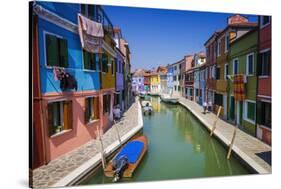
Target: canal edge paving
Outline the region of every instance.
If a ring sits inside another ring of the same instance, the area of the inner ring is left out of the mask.
[[[256,171],[257,173],[262,174],[267,174],[271,173],[271,166],[269,165],[263,160],[256,155],[253,151],[243,150],[244,147],[236,143],[241,141],[236,139],[232,149],[234,153],[252,169]],[[216,114],[210,113],[214,118],[213,120],[207,120],[208,117],[203,118],[203,117],[200,110],[200,115],[197,110],[193,107],[197,105],[200,109],[199,110],[203,109],[198,105],[193,102],[192,102],[187,99],[180,97],[179,104],[188,109],[206,128],[210,131],[212,127],[212,124],[215,118],[215,115]],[[216,130],[214,131],[214,135],[223,143],[227,146],[229,145],[231,141],[231,137],[232,133],[227,132],[223,133],[223,131],[218,129],[222,127],[232,127],[232,131],[234,127],[235,126],[228,126],[231,125],[223,120],[219,119]],[[237,135],[241,134],[243,138],[248,141],[253,141],[257,143],[257,149],[255,149],[256,153],[260,151],[264,151],[269,150],[271,151],[271,147],[268,145],[245,133],[239,129]],[[250,146],[254,146],[254,144],[249,144]]]
[[[59,181],[50,187],[61,187],[70,186],[77,182],[81,179],[101,163],[101,156],[98,152],[98,154],[80,166]],[[121,140],[122,144],[126,142],[131,138],[143,128],[143,123],[142,112],[140,103],[138,99],[136,99],[138,113],[138,121],[137,126],[132,129],[128,132],[125,135],[121,136]],[[119,141],[117,140],[103,150],[106,158],[107,157],[108,157],[120,147]],[[112,130],[114,126],[115,125],[113,125]]]
[[[100,152],[99,147],[99,142],[95,139],[80,147],[58,158],[46,165],[40,167],[32,171],[32,175],[33,179],[32,187],[36,188],[57,187],[61,187],[70,186],[77,183],[81,178],[94,168],[100,164],[101,160]],[[136,134],[143,128],[143,120],[141,107],[140,103],[137,98],[130,108],[124,113],[124,117],[120,122],[116,123],[119,128],[119,132],[121,136],[122,143],[127,141]],[[114,125],[104,135],[104,141],[105,153],[107,157],[112,153],[118,148],[119,144],[118,139]]]

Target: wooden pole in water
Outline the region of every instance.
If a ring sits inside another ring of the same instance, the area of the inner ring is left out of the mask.
[[[210,136],[212,136],[216,127],[217,121],[218,121],[221,110],[222,107],[220,105],[217,113],[216,118],[214,122],[213,127],[211,131]]]
[[[101,130],[97,128],[98,132],[97,130],[99,140],[100,142],[101,150],[100,154],[101,152],[101,158],[103,170],[105,170],[106,164],[105,158],[104,155],[104,149],[101,136],[100,131]]]
[[[229,146],[228,154],[227,155],[227,159],[230,159],[231,153],[235,138],[238,125],[236,125],[234,130],[233,135],[231,142]]]

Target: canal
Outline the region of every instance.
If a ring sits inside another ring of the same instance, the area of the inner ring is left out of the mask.
[[[129,179],[122,179],[121,182],[146,181],[193,178],[219,176],[237,175],[250,174],[250,173],[238,160],[233,157],[229,160],[226,159],[227,151],[217,139],[210,137],[208,132],[204,127],[190,112],[180,105],[173,105],[160,102],[160,98],[156,97],[147,97],[152,103],[154,113],[150,116],[143,116],[144,125],[143,132],[148,138],[149,142],[148,152],[135,172],[133,177]],[[104,176],[101,167],[97,172],[89,177],[83,184],[92,184],[111,183],[112,179]]]

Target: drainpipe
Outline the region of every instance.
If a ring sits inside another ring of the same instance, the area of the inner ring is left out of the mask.
[[[259,79],[258,78],[259,72],[258,74],[258,69],[257,69],[260,65],[259,53],[260,49],[260,15],[258,18],[258,36],[257,43],[258,41],[257,48],[257,59],[255,69],[256,67],[256,108],[255,115],[256,113],[255,118],[255,137],[257,137],[257,131],[258,127],[257,122],[258,111],[257,110],[258,94]]]

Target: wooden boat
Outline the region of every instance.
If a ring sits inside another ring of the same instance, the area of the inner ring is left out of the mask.
[[[121,176],[122,177],[129,178],[127,177],[132,177],[133,173],[140,163],[147,150],[148,146],[147,136],[142,135],[128,142],[114,157],[108,164],[106,167],[104,172],[105,176],[110,177],[116,177],[115,172],[113,169],[113,160],[123,155],[126,155],[128,158],[128,163],[127,168],[126,168]]]
[[[151,115],[153,111],[152,105],[150,101],[142,101],[141,103],[144,116],[146,114],[147,114]]]
[[[179,98],[172,97],[167,94],[164,94],[160,96],[161,100],[164,102],[175,104],[178,103],[179,99]]]

